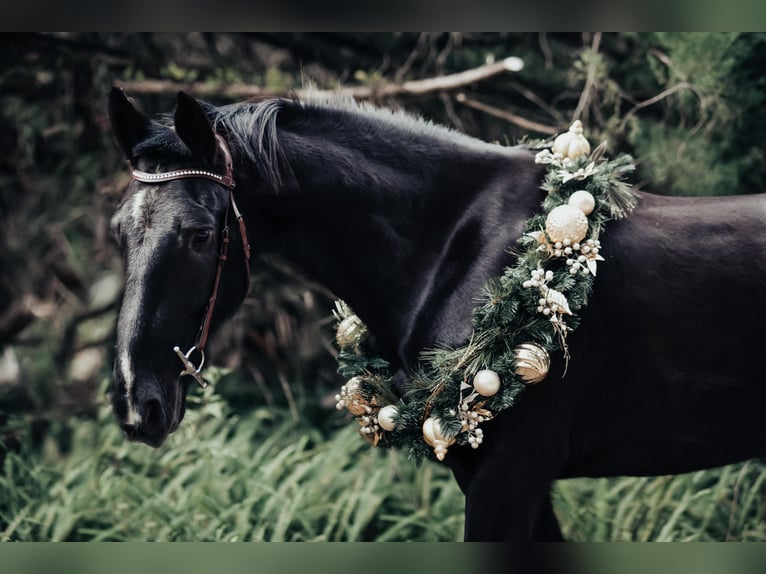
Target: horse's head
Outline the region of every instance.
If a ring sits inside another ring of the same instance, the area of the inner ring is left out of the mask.
[[[163,123],[153,121],[134,108],[121,90],[113,89],[109,98],[109,115],[116,139],[135,170],[134,177],[112,221],[113,232],[119,244],[125,271],[125,288],[117,326],[115,363],[110,395],[114,415],[128,438],[158,447],[177,427],[185,413],[185,396],[192,378],[178,376],[184,365],[173,347],[187,350],[199,344],[204,319],[211,319],[213,329],[235,311],[246,295],[244,255],[239,239],[232,241],[237,247],[228,250],[228,262],[216,288],[224,229],[231,224],[233,233],[237,227],[229,210],[229,190],[215,179],[215,174],[226,174],[228,151],[220,145],[205,113],[197,102],[184,94],[179,94],[174,116]],[[187,176],[153,180],[148,175],[169,173]],[[217,291],[217,303],[208,318],[209,298]],[[186,170],[199,170],[211,177],[189,177]],[[198,362],[202,358],[195,350],[190,358]]]

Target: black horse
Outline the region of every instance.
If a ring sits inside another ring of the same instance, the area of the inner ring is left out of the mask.
[[[153,121],[137,111],[119,89],[111,90],[108,109],[116,138],[135,169],[151,174],[193,169],[208,171],[208,176],[131,184],[112,222],[126,268],[126,287],[118,322],[115,369],[110,393],[114,414],[128,437],[158,447],[182,420],[189,377],[178,377],[181,363],[173,348],[189,349],[197,342],[200,322],[210,314],[213,330],[235,312],[246,295],[246,243],[257,253],[278,252],[317,278],[353,307],[374,334],[381,352],[404,381],[424,348],[462,345],[471,332],[471,312],[484,284],[515,258],[507,250],[522,233],[523,223],[540,207],[542,169],[529,149],[488,144],[413,117],[343,101],[315,103],[279,99],[214,107],[179,93],[175,114]],[[565,378],[561,357],[555,357],[549,378],[528,390],[520,402],[485,425],[486,439],[480,450],[453,446],[446,459],[466,497],[466,540],[556,540],[562,537],[548,497],[552,480],[567,477],[682,473],[766,454],[766,353],[763,346],[763,295],[766,284],[766,207],[762,194],[719,198],[674,198],[638,192],[639,205],[630,218],[610,224],[601,249],[604,257],[589,305],[581,314],[581,326],[568,340],[571,357]],[[225,174],[228,148],[233,160],[234,197],[245,216],[242,231],[229,213],[230,193],[212,174]],[[223,273],[217,272],[224,225],[231,231]],[[211,290],[218,292],[215,312],[206,313]]]

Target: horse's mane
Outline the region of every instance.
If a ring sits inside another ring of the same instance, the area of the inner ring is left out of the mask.
[[[408,142],[429,140],[428,147],[434,147],[439,143],[449,147],[457,145],[486,148],[486,143],[403,110],[377,107],[341,94],[330,96],[315,96],[310,93],[301,99],[278,98],[255,102],[245,102],[209,109],[215,129],[222,127],[238,146],[256,166],[260,174],[275,189],[292,176],[277,130],[278,118],[289,117],[291,122],[308,126],[317,134],[349,133],[356,134],[382,134],[381,141]]]
[[[212,116],[213,126],[217,132],[222,128],[233,140],[233,144],[244,153],[255,165],[259,173],[273,189],[277,189],[283,182],[285,173],[290,171],[277,135],[277,116],[282,109],[296,104],[289,99],[271,99],[259,102],[247,102],[229,105],[217,108],[210,106],[207,113]]]
[[[312,124],[318,134],[328,134],[342,131],[346,133],[379,133],[390,141],[418,141],[429,140],[428,147],[437,145],[450,146],[460,145],[486,149],[489,144],[405,111],[378,107],[342,95],[330,96],[309,96],[301,99],[277,98],[255,102],[249,101],[217,107],[203,102],[199,102],[209,117],[215,130],[226,133],[231,145],[250,159],[267,184],[275,190],[293,177],[278,135],[277,119],[290,117],[296,123]],[[185,156],[189,152],[173,131],[173,114],[162,114],[152,124],[148,138],[136,147],[136,154],[150,151]]]

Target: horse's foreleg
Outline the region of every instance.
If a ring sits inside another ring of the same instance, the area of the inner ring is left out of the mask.
[[[501,447],[485,453],[483,457],[467,456],[462,462],[466,465],[456,471],[456,475],[466,497],[465,541],[562,541],[562,535],[550,501],[550,487],[566,460],[565,442],[550,435],[542,442],[525,440],[524,436],[516,434],[519,439],[515,447],[506,443]]]
[[[535,521],[531,538],[533,541],[548,542],[559,542],[564,540],[558,520],[553,510],[550,493],[543,497],[539,507]]]
[[[466,498],[465,539],[473,541],[501,541],[524,542],[534,540],[561,540],[562,536],[550,502],[550,488],[569,458],[569,439],[572,416],[570,394],[575,387],[571,380],[564,393],[555,381],[550,381],[548,387],[531,390],[511,412],[501,414],[484,425],[484,443],[477,449],[461,447],[449,450],[447,459]]]
[[[514,542],[537,541],[563,541],[559,525],[552,508],[549,492],[549,483],[522,485],[515,481],[503,481],[494,485],[500,487],[500,491],[476,480],[466,496],[466,517],[464,537],[466,541],[505,541]],[[509,492],[511,486],[522,487],[518,490]]]

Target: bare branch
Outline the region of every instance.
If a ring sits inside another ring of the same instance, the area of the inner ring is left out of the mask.
[[[654,104],[681,90],[686,89],[691,90],[696,96],[702,100],[701,96],[694,87],[694,86],[687,82],[682,82],[675,85],[654,96],[635,105],[626,113],[620,125],[620,131],[624,130],[629,119],[639,110],[643,108]]]
[[[512,113],[497,108],[470,98],[461,93],[456,96],[457,101],[465,105],[514,124],[524,129],[552,135],[560,131],[558,128],[532,121]]]
[[[243,84],[211,83],[201,82],[180,82],[169,80],[129,80],[125,81],[116,81],[115,85],[123,89],[130,94],[174,94],[181,90],[199,97],[208,97],[215,96],[237,98],[235,99],[246,98],[269,97],[284,95],[284,92],[265,89],[258,86]]]
[[[568,123],[567,120],[555,107],[548,104],[539,96],[524,86],[517,82],[510,82],[509,85],[527,99],[531,102],[535,104],[553,117],[557,124],[563,125]]]
[[[510,57],[501,61],[453,74],[399,83],[389,83],[374,85],[347,87],[340,87],[336,90],[310,90],[300,89],[289,92],[299,97],[310,95],[317,97],[329,97],[337,94],[350,96],[356,99],[364,99],[408,95],[421,95],[429,92],[454,90],[499,74],[508,71],[520,71],[523,67],[523,61],[515,57]],[[197,82],[178,82],[167,80],[118,81],[118,86],[132,93],[154,94],[173,93],[183,90],[200,97],[221,96],[236,98],[271,97],[288,95],[286,91],[277,91],[244,84],[228,84]]]
[[[581,119],[580,116],[585,109],[589,101],[591,91],[595,83],[596,77],[596,55],[598,54],[601,38],[601,31],[594,34],[591,48],[592,56],[590,61],[585,85],[581,93],[579,101],[572,118],[574,120]]]
[[[545,59],[545,69],[550,71],[553,67],[553,56],[552,52],[547,36],[547,32],[539,32],[538,36],[540,47]]]
[[[443,92],[439,93],[439,98],[443,104],[448,117],[456,128],[460,131],[466,132],[465,127],[462,121],[455,111],[454,106],[451,99],[447,93]]]
[[[13,302],[10,307],[0,319],[0,347],[10,342],[22,331],[29,325],[37,319],[48,317],[55,311],[55,305],[51,302],[43,301],[36,296],[31,294],[25,294]]]
[[[419,57],[427,40],[428,36],[427,32],[421,32],[418,38],[416,45],[411,52],[405,61],[394,74],[394,82],[399,82],[407,74],[417,58]]]

